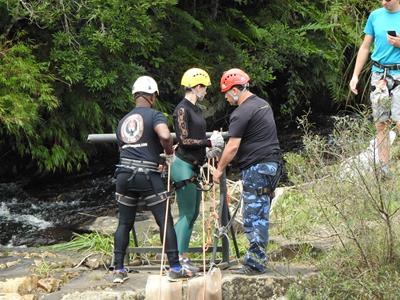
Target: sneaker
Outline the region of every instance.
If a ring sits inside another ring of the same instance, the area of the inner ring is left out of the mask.
[[[176,281],[187,279],[193,277],[193,273],[187,270],[182,267],[171,267],[169,272],[168,275],[168,280],[173,282]]]
[[[186,270],[191,272],[195,274],[199,272],[200,269],[194,265],[193,264],[188,258],[180,258],[179,261],[182,267]]]
[[[126,269],[121,269],[123,270],[117,270],[113,272],[113,283],[122,283],[128,279],[128,277]]]
[[[260,271],[251,267],[247,265],[241,265],[243,266],[237,269],[233,270],[232,269],[232,273],[240,275],[246,275],[250,276],[255,275],[260,275],[265,273],[264,271]]]

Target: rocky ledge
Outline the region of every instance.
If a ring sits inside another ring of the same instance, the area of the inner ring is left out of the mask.
[[[109,263],[108,259],[100,255],[84,255],[76,252],[66,253],[57,253],[31,248],[0,248],[0,299],[27,300],[37,300],[41,299],[50,300],[60,299],[65,300],[94,299],[98,300],[121,299],[145,299],[147,278],[150,275],[159,273],[157,266],[144,265],[133,267],[128,280],[123,284],[115,284],[111,281],[112,273],[105,268]],[[270,263],[268,273],[258,276],[244,276],[234,275],[228,270],[222,270],[222,299],[284,299],[285,292],[290,284],[296,280],[316,274],[316,269],[311,266],[277,263]],[[189,283],[185,281],[182,285],[182,299],[186,299]],[[174,300],[178,300],[175,296]]]

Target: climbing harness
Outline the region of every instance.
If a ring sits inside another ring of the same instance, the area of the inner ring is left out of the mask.
[[[198,183],[198,179],[195,175],[191,177],[191,178],[176,182],[172,182],[173,188],[174,186],[175,191],[182,188],[191,183],[197,184]]]
[[[384,65],[379,63],[375,61],[372,61],[373,65],[381,69],[396,70],[400,70],[400,64],[388,64]]]
[[[158,204],[165,201],[170,196],[170,192],[165,192],[161,193],[155,194],[145,197],[131,197],[117,193],[115,193],[117,202],[118,202],[124,205],[133,207],[137,206],[141,207],[146,206],[150,207]]]
[[[173,182],[172,183],[173,186],[175,191],[176,191],[182,188],[191,183],[195,184],[197,190],[207,192],[210,190],[213,185],[213,183],[209,183],[209,181],[205,179],[204,169],[204,165],[199,168],[199,174],[196,174],[189,178],[181,181]]]
[[[243,191],[252,193],[257,195],[258,196],[266,195],[270,196],[272,193],[272,191],[270,187],[264,187],[252,188],[247,186],[243,186]]]
[[[145,173],[147,177],[149,173],[152,172],[160,173],[160,172],[158,168],[158,164],[154,162],[148,161],[137,160],[125,158],[121,158],[120,160],[120,164],[116,165],[117,168],[125,168],[131,170],[133,174],[133,177],[128,180],[132,180],[136,174],[138,172]]]
[[[153,182],[150,177],[150,173],[160,173],[157,163],[149,161],[137,160],[125,158],[120,158],[120,164],[116,165],[117,168],[129,170],[131,172],[131,176],[126,180],[129,181],[133,180],[138,173],[144,174],[146,178],[149,182],[154,192]],[[116,200],[120,203],[129,206],[146,206],[150,207],[158,204],[168,199],[170,192],[166,192],[158,193],[144,197],[132,197],[116,193]]]
[[[269,196],[270,200],[272,200],[274,193],[276,187],[279,181],[283,171],[283,167],[282,162],[277,162],[278,166],[275,175],[266,175],[268,178],[268,185],[263,187],[253,188],[247,186],[243,186],[243,191],[252,193],[257,195],[258,196],[266,195]]]
[[[384,70],[384,71],[380,80],[385,80],[388,91],[389,92],[395,88],[399,85],[400,85],[400,80],[394,79],[389,73],[388,75],[388,71],[393,70],[399,70],[400,72],[400,64],[391,64],[383,65],[375,61],[373,61],[373,65],[379,68]],[[376,88],[377,87],[373,86],[372,85],[373,93]]]

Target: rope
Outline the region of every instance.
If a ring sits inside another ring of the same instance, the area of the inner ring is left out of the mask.
[[[200,182],[201,186],[201,190],[203,191],[202,196],[203,197],[204,193],[205,192],[209,192],[212,188],[212,206],[213,210],[210,214],[210,218],[214,219],[214,225],[217,229],[218,227],[218,221],[219,217],[217,212],[216,211],[216,189],[215,185],[210,186],[208,189],[204,189],[203,185],[204,186],[209,186],[210,173],[210,167],[211,165],[215,166],[215,159],[213,158],[210,164],[210,159],[208,159],[207,166],[207,176],[205,175],[204,168],[205,165],[200,168],[199,174],[202,179],[203,177],[203,182]],[[203,249],[204,247],[206,252],[212,244],[211,223],[210,219],[207,220],[207,221],[207,241],[203,241]],[[205,229],[204,227],[203,229],[204,235],[206,234]],[[202,210],[205,211],[205,205]]]
[[[160,269],[160,275],[159,294],[159,299],[161,299],[162,274],[164,267],[165,243],[166,245],[166,231],[168,222],[168,218],[169,206],[170,198],[168,195],[167,199],[166,210],[165,215],[164,228],[162,246],[161,262]],[[169,195],[170,189],[170,175],[171,167],[170,163],[167,162],[168,167],[167,182],[167,191]]]
[[[203,300],[205,300],[206,290],[206,282],[207,284],[206,277],[206,255],[205,232],[205,199],[204,192],[202,192],[201,200],[202,202],[202,232],[203,258],[203,278],[204,282],[203,287]],[[209,172],[208,174],[208,179],[209,177]]]
[[[212,191],[212,198],[211,196],[212,203],[212,211],[210,212],[210,216],[214,221],[214,225],[215,229],[218,229],[219,227],[219,215],[217,211],[216,196],[216,187],[214,184]],[[215,159],[213,158],[211,162],[211,165],[214,170],[215,168]],[[211,221],[210,224],[210,233],[209,237],[210,245],[212,244],[211,237]]]

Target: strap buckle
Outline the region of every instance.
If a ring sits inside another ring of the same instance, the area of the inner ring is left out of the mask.
[[[256,194],[259,196],[265,195],[269,195],[270,193],[270,188],[266,187],[259,187],[257,188],[256,189]]]
[[[269,195],[271,194],[271,190],[270,188],[265,186],[252,189],[254,188],[249,188],[244,186],[243,189],[245,192],[249,192],[258,195],[256,196]]]
[[[375,61],[373,61],[373,65],[381,69],[384,69],[384,71],[391,70],[400,70],[400,64],[392,64],[384,65],[379,63]]]

